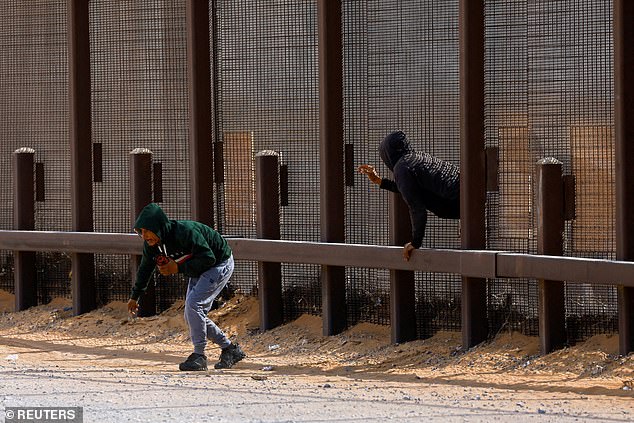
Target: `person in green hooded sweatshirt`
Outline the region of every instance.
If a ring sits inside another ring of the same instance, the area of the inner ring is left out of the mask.
[[[207,315],[211,308],[213,302],[228,282],[235,266],[231,249],[226,241],[217,231],[202,223],[189,220],[170,220],[157,204],[151,203],[144,207],[137,218],[133,230],[144,239],[144,247],[142,257],[128,304],[128,310],[133,316],[137,315],[139,298],[146,291],[152,275],[156,268],[163,276],[181,273],[189,277],[185,303],[184,316],[189,328],[194,351],[178,368],[182,371],[198,371],[207,370],[207,359],[205,351],[208,338],[222,348],[219,361],[213,366],[217,369],[230,368],[246,356],[237,343],[232,343],[223,332]]]

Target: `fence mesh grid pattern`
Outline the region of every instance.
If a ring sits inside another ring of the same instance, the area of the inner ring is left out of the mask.
[[[565,255],[614,259],[615,243],[614,214],[614,171],[613,92],[612,5],[610,1],[495,1],[486,1],[486,57],[485,61],[486,101],[486,144],[499,150],[498,191],[488,193],[487,222],[488,248],[536,254],[537,233],[533,206],[535,165],[540,158],[552,156],[563,162],[563,172],[575,177],[575,219],[567,223],[565,234]],[[585,338],[595,331],[616,331],[616,287],[566,284],[566,311],[570,340]],[[489,283],[489,308],[491,328],[494,332],[505,326],[537,336],[537,281],[496,280]]]
[[[130,151],[138,147],[150,149],[154,163],[161,163],[163,171],[163,200],[160,204],[171,219],[189,218],[188,113],[185,2],[158,0],[138,2],[108,0],[90,1],[91,66],[93,142],[101,144],[102,152],[103,181],[94,183],[94,204],[95,230],[103,232],[130,232],[133,224],[130,205],[129,176]],[[98,290],[102,302],[128,299],[130,287],[129,256],[97,255],[96,260]],[[180,277],[160,278],[157,286],[159,305],[183,297],[185,280]]]
[[[36,230],[70,230],[70,210],[69,183],[70,177],[68,85],[67,44],[67,10],[65,1],[43,0],[31,2],[11,1],[4,2],[0,14],[0,46],[3,58],[0,62],[0,92],[3,99],[0,103],[0,161],[2,168],[0,175],[0,228],[13,230],[13,191],[12,166],[13,152],[20,147],[30,147],[36,150],[35,161],[44,164],[45,201],[36,203]],[[70,295],[69,271],[71,262],[67,255],[54,253],[36,253],[38,300],[47,303],[52,297]],[[4,251],[1,256],[0,288],[13,291],[12,253]]]
[[[319,166],[318,113],[316,5],[313,1],[217,1],[217,14],[219,27],[217,52],[219,101],[216,116],[226,158],[223,206],[223,233],[232,236],[255,237],[254,196],[240,195],[238,176],[247,173],[253,178],[253,154],[263,150],[279,151],[281,163],[288,167],[289,205],[281,208],[281,238],[308,241],[319,241]],[[312,265],[282,265],[285,319],[294,318],[305,312],[319,312],[321,308],[319,281],[319,267]],[[257,270],[254,263],[238,262],[233,282],[249,293],[257,284]],[[250,210],[250,219],[234,224],[237,206]]]
[[[380,159],[378,153],[379,142],[389,131],[402,130],[407,134],[413,149],[427,152],[454,163],[459,164],[458,18],[458,2],[405,2],[396,1],[344,1],[343,12],[344,50],[345,142],[354,145],[355,164],[369,163],[376,167],[381,176],[391,178],[390,172]],[[353,187],[347,187],[346,209],[347,241],[355,243],[388,244],[388,213],[389,193],[374,186],[362,175],[356,174]],[[460,280],[457,276],[416,273],[416,292],[418,313],[429,312],[429,305],[434,304],[432,322],[419,320],[419,336],[429,336],[439,329],[454,329],[459,327],[460,315],[448,310],[461,310],[453,301],[460,296]],[[381,270],[347,269],[354,288],[349,291],[349,304],[354,304],[351,322],[361,319],[389,324],[389,272]],[[458,222],[439,219],[430,214],[423,247],[440,248],[459,248]]]
[[[575,176],[576,217],[565,225],[565,254],[574,257],[615,258],[612,6],[610,1],[489,0],[485,2],[485,145],[499,149],[498,190],[487,193],[487,242],[490,249],[535,253],[534,166],[539,157],[554,156],[563,162],[564,173]],[[288,205],[281,208],[281,239],[319,241],[319,117],[316,1],[220,0],[210,2],[213,142],[222,144],[225,181],[215,181],[215,223],[222,233],[231,237],[255,237],[255,152],[275,149],[288,170]],[[163,200],[160,204],[171,218],[190,218],[187,67],[186,1],[157,0],[128,1],[96,0],[90,2],[90,23],[93,142],[102,148],[103,180],[94,183],[94,230],[129,233],[132,219],[129,203],[129,152],[140,146],[152,150],[154,161],[162,165]],[[343,0],[342,11],[345,143],[352,146],[355,166],[372,163],[384,178],[390,174],[378,157],[377,144],[390,130],[404,130],[414,147],[459,165],[459,93],[458,1]],[[46,198],[36,206],[36,230],[70,230],[70,179],[67,26],[67,2],[38,0],[30,2],[8,1],[0,12],[0,45],[5,59],[0,62],[1,153],[0,228],[12,229],[12,152],[23,145],[35,148],[37,162],[44,162]],[[388,244],[388,194],[357,173],[345,190],[346,241],[351,243]],[[460,275],[416,273],[417,334],[423,338],[441,329],[460,330]],[[537,281],[496,279],[487,281],[490,333],[506,328],[537,335]],[[616,331],[616,291],[615,287],[566,284],[568,337],[573,342],[597,333]],[[346,268],[348,323],[362,321],[389,324],[389,274],[386,270]],[[283,264],[284,317],[289,321],[303,313],[321,313],[320,266]],[[99,302],[126,299],[130,289],[129,255],[96,255]],[[57,295],[69,295],[70,258],[65,254],[38,253],[38,297],[42,303]],[[430,217],[423,247],[460,248],[459,223]],[[233,286],[250,295],[257,293],[257,263],[237,261]],[[184,294],[184,277],[158,280],[159,310]],[[0,253],[0,289],[13,290],[12,253]]]

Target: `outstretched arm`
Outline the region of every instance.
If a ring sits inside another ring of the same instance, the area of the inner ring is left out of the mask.
[[[145,292],[149,284],[155,265],[149,257],[144,251],[144,253],[137,271],[135,284],[133,286],[130,298],[138,302],[139,297]]]
[[[154,265],[150,259],[148,259],[145,249],[142,257],[141,262],[137,271],[136,280],[127,305],[128,311],[132,317],[136,317],[138,310],[138,302],[139,298],[146,290],[149,284],[150,279],[154,269]]]

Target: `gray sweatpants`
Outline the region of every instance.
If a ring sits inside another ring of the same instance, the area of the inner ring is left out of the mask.
[[[230,258],[205,272],[198,277],[190,277],[185,302],[184,317],[189,327],[191,340],[194,346],[194,352],[203,354],[207,343],[207,339],[211,340],[222,348],[228,347],[231,343],[222,330],[212,321],[207,316],[215,299],[226,285],[230,278],[234,269],[234,261],[232,255]]]

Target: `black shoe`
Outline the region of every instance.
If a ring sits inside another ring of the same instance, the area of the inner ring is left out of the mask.
[[[203,371],[207,370],[207,358],[204,354],[192,353],[187,359],[186,361],[179,364],[179,369],[182,371]]]
[[[241,349],[239,345],[232,343],[231,345],[223,349],[222,350],[219,361],[214,365],[214,369],[226,369],[230,368],[234,365],[241,360],[247,356]]]

